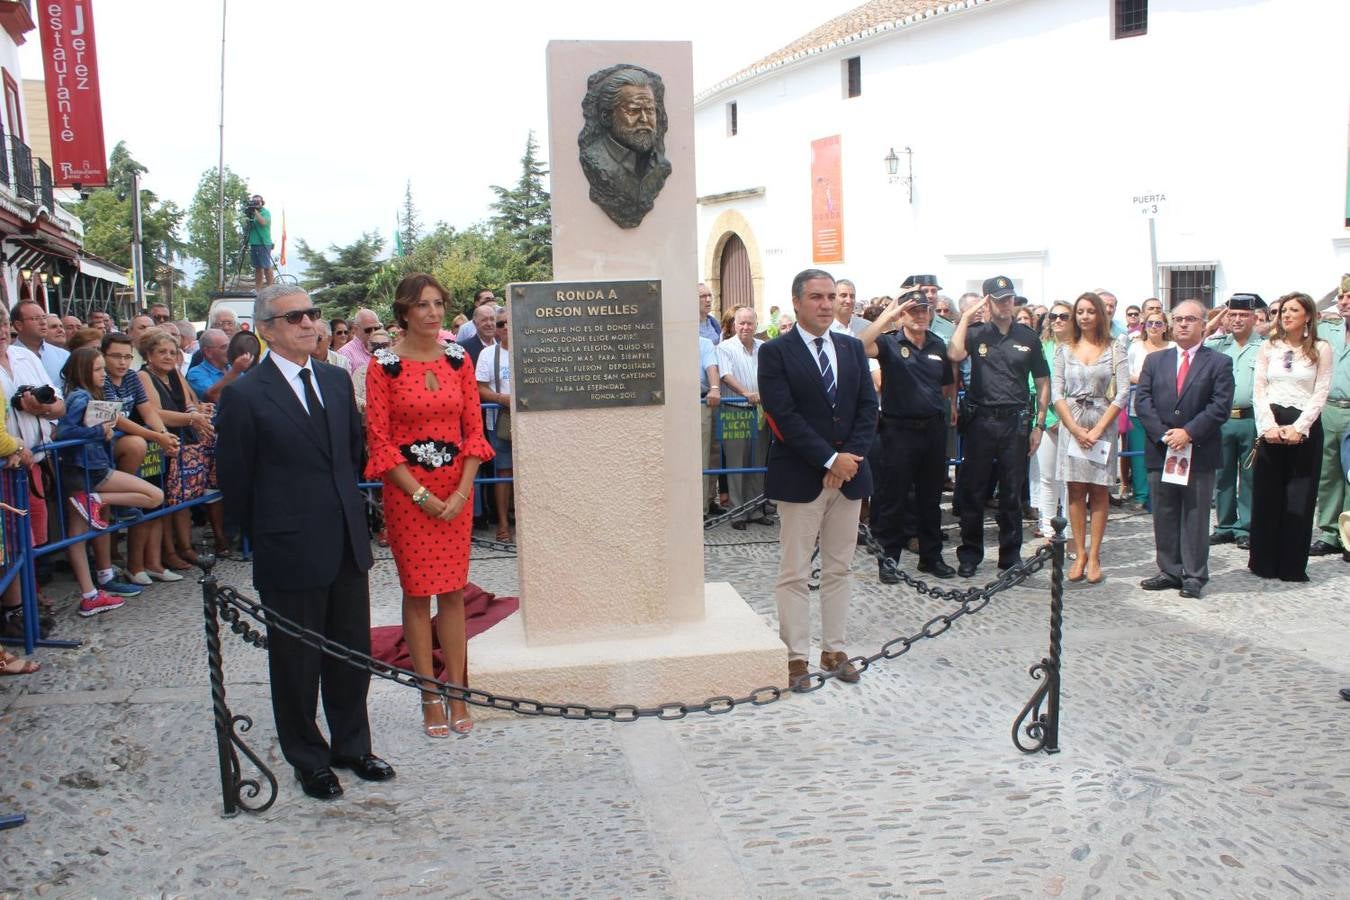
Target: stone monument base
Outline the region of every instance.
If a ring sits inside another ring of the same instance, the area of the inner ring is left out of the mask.
[[[745,696],[758,687],[787,684],[787,650],[776,633],[743,600],[728,582],[705,584],[705,616],[701,621],[678,623],[660,634],[542,646],[527,646],[521,614],[516,613],[469,641],[470,685],[476,689],[549,703],[575,703],[598,707],[622,704],[650,707],[669,702],[699,703],[715,695]],[[477,718],[513,715],[475,706],[470,712]]]

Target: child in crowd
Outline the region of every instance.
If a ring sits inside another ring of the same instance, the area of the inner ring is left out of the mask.
[[[102,400],[106,369],[104,357],[96,346],[78,348],[71,356],[66,369],[66,411],[56,428],[56,440],[90,440],[83,446],[62,450],[62,485],[72,507],[68,517],[70,536],[84,534],[90,526],[100,530],[108,527],[102,515],[106,503],[142,509],[154,508],[163,503],[163,493],[159,488],[133,475],[115,469],[108,449],[115,423],[111,421],[85,427],[84,417],[91,399]],[[121,607],[125,601],[94,585],[85,548],[82,542],[71,545],[66,552],[81,591],[79,615],[87,617]],[[99,572],[101,582],[111,581],[113,572]]]

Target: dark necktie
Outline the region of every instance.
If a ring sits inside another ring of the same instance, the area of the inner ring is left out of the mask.
[[[816,347],[822,382],[831,404],[835,404],[837,396],[837,386],[836,379],[827,355],[823,349],[824,338],[818,337],[814,339]]]
[[[312,381],[312,371],[307,368],[300,370],[300,376],[303,383],[306,403],[310,417],[325,443],[329,441],[328,423],[326,411],[319,398]]]

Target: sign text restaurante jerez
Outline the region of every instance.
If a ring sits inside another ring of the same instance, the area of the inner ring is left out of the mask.
[[[39,0],[38,7],[48,111],[54,184],[63,187],[92,187],[107,185],[107,169],[99,88],[99,79],[91,0]]]
[[[623,281],[530,283],[510,286],[512,383],[518,411],[528,411],[664,404],[664,380],[660,281],[644,280]]]

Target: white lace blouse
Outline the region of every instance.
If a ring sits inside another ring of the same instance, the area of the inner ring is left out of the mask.
[[[1271,404],[1296,408],[1302,412],[1292,426],[1305,438],[1309,435],[1312,425],[1318,420],[1328,395],[1333,371],[1332,350],[1326,340],[1316,342],[1319,358],[1316,365],[1310,362],[1300,348],[1293,347],[1281,340],[1268,340],[1260,346],[1255,367],[1253,391],[1257,433],[1262,434],[1277,426],[1270,408]]]

